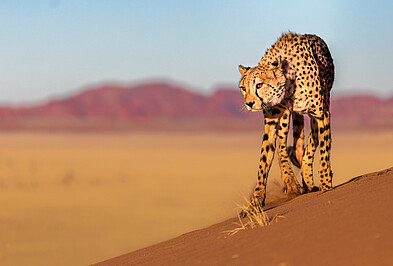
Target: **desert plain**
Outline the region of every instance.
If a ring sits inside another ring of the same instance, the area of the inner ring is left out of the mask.
[[[187,232],[209,226],[236,216],[236,203],[243,203],[243,195],[248,196],[255,184],[262,132],[253,130],[248,132],[146,132],[102,133],[44,133],[12,132],[0,134],[0,265],[85,265],[101,261],[175,237]],[[357,131],[333,129],[332,166],[334,173],[334,186],[339,185],[357,176],[391,167],[393,160],[393,130],[371,129]],[[269,176],[267,201],[274,201],[283,197],[277,159],[276,157]],[[318,161],[317,155],[314,172],[317,177]],[[300,181],[299,171],[295,170],[297,176]]]

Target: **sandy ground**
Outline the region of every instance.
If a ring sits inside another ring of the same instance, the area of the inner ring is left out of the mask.
[[[185,234],[179,237],[97,264],[99,265],[253,265],[393,265],[393,255],[391,251],[393,244],[393,228],[392,224],[393,214],[393,167],[386,170],[358,177],[325,193],[317,192],[303,195],[288,202],[271,207],[267,212],[270,217],[283,216],[269,226],[243,230],[234,235],[230,236],[223,232],[235,228],[235,219],[231,219],[204,229]]]
[[[104,260],[172,238],[184,233],[211,225],[235,216],[235,202],[242,202],[242,196],[250,193],[256,179],[261,138],[261,132],[235,133],[206,133],[200,134],[153,133],[141,134],[0,134],[0,265],[84,265]],[[393,132],[333,132],[333,170],[335,175],[334,184],[340,184],[357,175],[390,167],[393,160]],[[279,172],[276,157],[269,177],[268,202],[282,198]]]

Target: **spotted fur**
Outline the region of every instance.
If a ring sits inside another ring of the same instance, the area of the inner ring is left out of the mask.
[[[263,137],[257,183],[251,201],[251,205],[262,207],[265,203],[267,178],[276,148],[276,137],[279,141],[277,150],[279,155],[279,162],[283,184],[283,191],[289,196],[296,196],[302,192],[308,192],[315,189],[313,180],[312,169],[315,151],[319,145],[321,161],[319,173],[320,179],[319,189],[328,191],[332,186],[332,175],[330,159],[331,141],[330,116],[330,92],[334,79],[334,66],[332,57],[326,44],[321,38],[315,35],[288,33],[281,36],[278,40],[265,54],[257,66],[252,68],[239,65],[239,70],[242,76],[239,86],[245,99],[245,107],[251,111],[264,111],[265,129]],[[310,116],[311,131],[304,150],[304,114]],[[301,168],[303,188],[299,185],[289,163],[289,159],[296,166]],[[292,115],[294,145],[287,148],[287,137],[289,130],[289,122]]]

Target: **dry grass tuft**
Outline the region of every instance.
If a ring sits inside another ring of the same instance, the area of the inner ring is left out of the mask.
[[[241,205],[242,204],[234,203],[237,205],[236,209],[238,210],[237,214],[239,222],[233,223],[239,227],[234,229],[225,231],[224,232],[231,236],[237,233],[242,230],[253,229],[259,227],[270,226],[273,222],[277,222],[278,218],[284,218],[284,216],[276,215],[271,220],[268,216],[260,207],[251,205],[249,200],[244,196],[245,204]],[[244,223],[242,219],[242,215],[246,222]]]

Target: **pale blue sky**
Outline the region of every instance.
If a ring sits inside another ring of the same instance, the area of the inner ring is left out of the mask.
[[[45,99],[69,93],[91,84],[110,81],[129,83],[140,82],[149,78],[173,80],[189,86],[196,91],[208,92],[221,83],[236,86],[240,75],[237,69],[238,64],[256,65],[265,52],[281,33],[289,30],[301,33],[313,33],[319,35],[328,43],[336,65],[336,82],[333,89],[337,92],[346,92],[353,89],[360,89],[374,93],[391,94],[393,90],[393,76],[391,72],[393,61],[393,1],[265,1],[249,0],[193,1],[73,0],[1,0],[0,5],[0,102],[27,102]]]

